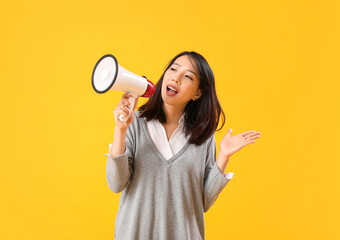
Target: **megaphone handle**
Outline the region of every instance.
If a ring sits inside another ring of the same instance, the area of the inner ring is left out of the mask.
[[[129,115],[125,118],[127,119],[124,119],[124,115],[122,115],[122,114],[118,117],[121,122],[126,122],[127,120],[130,116],[135,103],[136,98],[133,96],[132,96],[128,98],[128,100],[130,104],[128,108],[129,112]]]

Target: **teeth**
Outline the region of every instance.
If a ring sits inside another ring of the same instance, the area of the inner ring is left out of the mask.
[[[169,86],[168,87],[168,88],[176,92],[177,94],[177,91],[173,88]]]

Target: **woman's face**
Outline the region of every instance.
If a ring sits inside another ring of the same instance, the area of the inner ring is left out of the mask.
[[[201,95],[201,90],[199,90],[199,79],[198,72],[195,70],[194,61],[190,62],[189,56],[185,55],[176,59],[175,61],[168,69],[165,73],[163,78],[162,89],[161,93],[164,103],[171,105],[179,105],[184,108],[191,99],[197,100]]]

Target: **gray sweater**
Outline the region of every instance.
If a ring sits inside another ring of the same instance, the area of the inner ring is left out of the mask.
[[[218,195],[230,180],[223,176],[216,165],[216,146],[214,134],[200,146],[188,143],[176,154],[167,161],[154,144],[148,132],[145,120],[139,117],[141,112],[136,111],[133,121],[128,128],[126,136],[126,152],[122,155],[113,158],[107,154],[106,176],[109,189],[116,193],[122,192],[118,212],[116,218],[114,235],[116,240],[173,240],[182,240],[191,239],[196,240],[205,238],[204,219],[204,214],[214,203]]]

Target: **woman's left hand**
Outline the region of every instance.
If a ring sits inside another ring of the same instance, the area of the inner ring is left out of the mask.
[[[232,131],[231,127],[223,138],[220,143],[220,154],[226,158],[228,158],[235,153],[244,147],[252,143],[256,142],[255,139],[259,138],[261,133],[262,132],[252,131],[254,130],[244,132],[240,134],[231,137]]]

